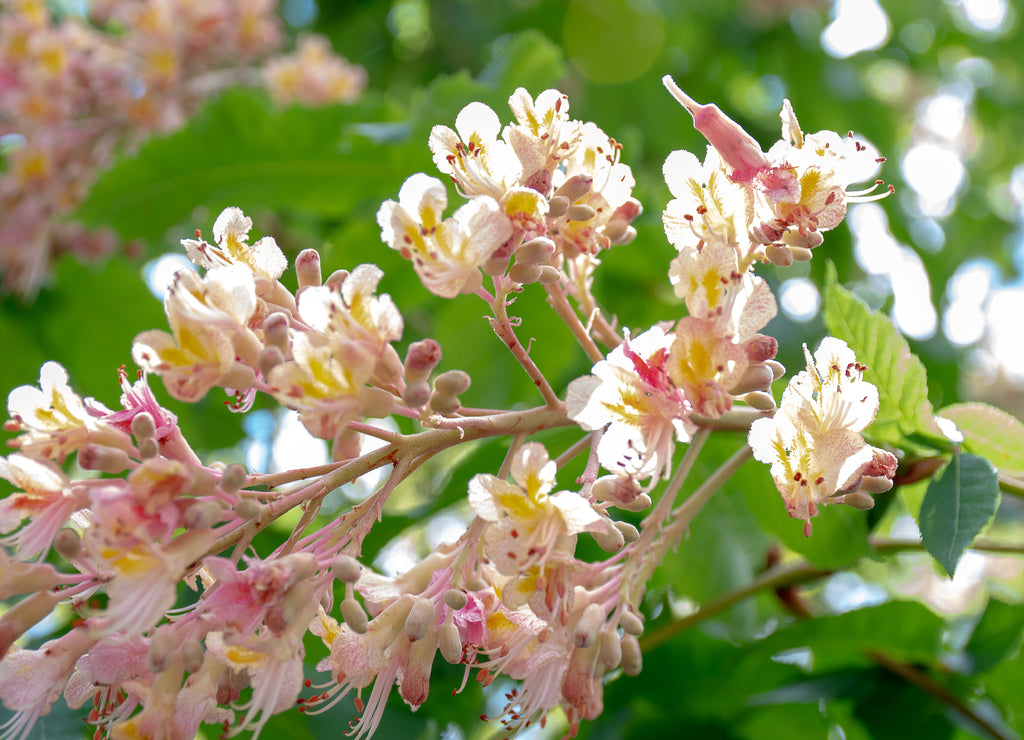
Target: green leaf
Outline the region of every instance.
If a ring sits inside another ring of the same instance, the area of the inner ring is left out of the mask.
[[[847,342],[859,361],[869,366],[863,377],[878,388],[880,404],[876,419],[867,432],[873,439],[908,449],[917,449],[915,445],[908,443],[907,436],[916,433],[937,434],[932,421],[933,413],[928,397],[927,377],[924,365],[911,351],[905,339],[886,316],[871,310],[855,295],[838,284],[834,268],[830,265],[826,275],[825,306],[825,323],[832,335]]]
[[[1024,476],[1024,424],[1017,418],[997,408],[981,403],[965,403],[945,407],[938,414],[954,422],[965,437],[964,449],[987,458],[997,468],[1004,473],[1015,476]]]
[[[1007,603],[991,598],[985,610],[964,649],[971,660],[974,672],[986,672],[1011,656],[1019,647],[1024,629],[1024,605]]]
[[[963,552],[993,517],[998,507],[1000,496],[996,471],[987,459],[974,455],[957,453],[941,474],[930,483],[921,508],[918,521],[925,548],[943,567],[951,577]]]

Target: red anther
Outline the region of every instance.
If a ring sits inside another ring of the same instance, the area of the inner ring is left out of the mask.
[[[824,476],[820,476],[815,479],[815,485],[819,485],[824,482]]]
[[[197,239],[201,238],[201,231],[200,229],[196,229],[195,232],[195,236]]]
[[[876,163],[883,163],[886,161],[886,157],[882,156],[875,159]]]
[[[361,714],[364,710],[364,704],[360,697],[356,697],[354,701],[357,712]]]

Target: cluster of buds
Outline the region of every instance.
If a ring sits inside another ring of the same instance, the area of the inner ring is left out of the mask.
[[[249,243],[252,222],[236,207],[220,213],[212,237],[181,241],[196,270],[179,271],[164,300],[171,332],[152,330],[136,336],[132,356],[145,372],[160,375],[173,398],[190,403],[220,386],[244,414],[260,392],[296,412],[310,434],[332,442],[332,463],[270,474],[247,473],[240,465],[203,464],[184,439],[173,415],[154,400],[143,374],[133,385],[122,370],[122,411],[76,396],[62,367],[45,364],[38,388],[20,387],[8,399],[16,452],[0,460],[0,475],[19,489],[0,504],[0,596],[28,594],[0,618],[0,699],[16,713],[5,733],[24,738],[62,692],[71,707],[91,703],[90,721],[109,737],[192,736],[203,722],[258,733],[270,716],[294,706],[307,713],[322,712],[353,693],[358,716],[349,734],[366,738],[377,728],[393,686],[413,710],[426,701],[436,655],[490,686],[500,675],[518,681],[498,718],[510,733],[546,721],[561,706],[571,731],[602,712],[604,680],[615,670],[633,676],[641,670],[642,603],[650,576],[680,539],[703,504],[751,454],[769,465],[791,515],[809,522],[823,503],[863,506],[891,484],[896,458],[862,439],[879,398],[847,346],[827,339],[775,406],[770,384],[783,374],[773,338],[759,333],[777,311],[774,296],[753,265],[814,247],[848,200],[840,175],[847,156],[824,135],[802,138],[788,103],[783,111],[784,146],[814,151],[764,155],[748,135],[715,108],[699,106],[671,85],[713,147],[697,173],[684,173],[692,155],[672,154],[665,170],[676,198],[665,213],[666,232],[679,251],[667,274],[689,315],[622,337],[601,317],[590,289],[601,250],[629,240],[640,206],[630,195],[632,175],[618,159],[620,147],[593,124],[569,120],[566,96],[552,89],[534,99],[520,89],[509,100],[516,120],[502,131],[494,112],[477,102],[462,110],[453,130],[436,126],[429,140],[437,163],[468,201],[446,220],[447,191],[437,178],[416,174],[378,212],[383,241],[409,258],[427,289],[446,298],[471,293],[487,302],[496,335],[535,384],[545,403],[527,410],[493,411],[463,406],[471,378],[459,369],[437,373],[442,349],[432,338],[412,342],[400,357],[404,321],[391,297],[376,292],[383,272],[369,263],[323,277],[319,254],[307,249],[295,259],[297,292],[280,282],[288,262],[272,236]],[[470,521],[458,541],[441,544],[399,575],[383,576],[360,564],[363,543],[395,488],[430,457],[463,443],[498,436],[513,440],[499,471],[474,474],[466,490]],[[558,395],[515,335],[510,296],[537,283],[594,365]],[[677,507],[675,500],[712,429],[749,425],[749,442]],[[369,497],[309,532],[327,493],[378,469],[385,479]],[[13,644],[64,600],[77,614],[68,632],[33,650]],[[304,512],[293,534],[269,555],[243,555],[261,528],[296,507]],[[323,683],[302,680],[305,632],[324,642]],[[577,428],[581,438],[554,458],[532,435],[556,427]],[[401,416],[418,430],[407,434],[378,429],[366,418]],[[577,556],[579,537],[590,537],[609,557],[589,562]],[[93,477],[73,481],[58,465],[72,454]],[[589,449],[583,472],[566,487],[564,467]],[[639,527],[613,517],[616,512],[649,509]],[[198,593],[179,606],[176,587],[182,580]],[[672,477],[654,506],[657,482]],[[55,565],[29,561],[51,553]],[[366,434],[382,444],[364,451]]]
[[[81,203],[98,174],[111,163],[118,149],[138,146],[147,136],[180,128],[201,102],[228,86],[261,80],[252,65],[278,50],[284,37],[273,1],[216,0],[199,4],[182,0],[109,0],[88,3],[88,17],[53,18],[44,0],[5,0],[0,8],[0,132],[4,145],[5,172],[0,179],[0,267],[4,291],[32,295],[46,278],[52,260],[68,251],[83,261],[94,261],[110,254],[119,244],[112,231],[93,232],[65,218]],[[268,63],[264,81],[272,96],[282,102],[299,101],[310,104],[351,101],[363,91],[365,73],[331,53],[324,39],[303,39],[296,56]]]

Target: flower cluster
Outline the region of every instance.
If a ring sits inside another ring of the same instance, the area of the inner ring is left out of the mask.
[[[0,182],[0,269],[3,291],[32,295],[46,279],[51,262],[67,251],[85,262],[107,257],[119,245],[112,231],[93,231],[65,218],[81,203],[98,173],[111,164],[119,148],[136,148],[147,136],[180,128],[203,100],[230,85],[258,80],[250,66],[279,49],[283,35],[273,0],[215,0],[199,3],[176,0],[106,0],[88,3],[89,18],[53,18],[43,0],[5,0],[0,9],[0,137],[6,167]],[[267,64],[266,82],[271,94],[284,102],[298,99],[312,104],[351,100],[362,92],[364,72],[332,54],[322,38],[302,41],[296,61],[289,56]]]
[[[252,221],[234,206],[219,214],[208,242],[199,233],[181,242],[195,268],[178,271],[164,300],[170,331],[150,330],[136,336],[132,356],[143,371],[134,383],[121,371],[121,411],[75,394],[61,365],[45,364],[37,387],[19,387],[8,397],[15,452],[0,460],[0,475],[18,489],[0,505],[0,598],[26,595],[0,618],[0,699],[15,713],[4,734],[24,738],[62,693],[70,706],[92,705],[90,720],[105,737],[192,737],[203,722],[258,733],[270,716],[293,706],[315,714],[354,694],[357,739],[374,733],[393,687],[413,710],[427,700],[435,658],[463,666],[487,687],[501,675],[517,681],[498,718],[509,733],[547,722],[550,710],[561,707],[571,732],[602,712],[604,679],[615,670],[633,676],[641,670],[642,601],[652,573],[678,542],[701,506],[751,453],[745,446],[678,507],[675,501],[706,439],[718,426],[747,426],[754,456],[767,463],[791,514],[808,522],[822,503],[866,504],[890,485],[897,459],[861,437],[877,408],[877,393],[844,343],[827,339],[775,406],[770,384],[783,374],[774,339],[761,333],[777,310],[769,285],[752,271],[758,261],[804,257],[845,210],[846,156],[857,157],[824,134],[803,138],[787,103],[783,111],[784,140],[767,154],[716,108],[697,105],[672,86],[712,145],[705,162],[674,152],[664,169],[675,199],[665,212],[665,230],[678,252],[667,273],[688,314],[621,337],[600,311],[590,287],[603,249],[630,241],[639,207],[619,145],[594,125],[569,119],[567,97],[551,89],[534,98],[520,88],[509,99],[515,121],[502,129],[495,113],[477,102],[461,110],[452,129],[437,125],[428,139],[437,165],[467,201],[446,218],[448,194],[441,180],[417,173],[377,213],[383,241],[409,259],[427,289],[447,299],[467,293],[486,302],[496,335],[539,391],[542,405],[498,412],[463,405],[471,378],[457,368],[440,373],[441,346],[427,337],[398,352],[404,321],[392,298],[377,291],[383,272],[369,263],[323,277],[318,253],[309,249],[296,256],[297,292],[281,283],[288,262],[272,236],[251,240]],[[499,470],[473,474],[466,489],[466,530],[398,575],[381,575],[360,564],[364,542],[395,488],[432,457],[463,443],[500,436],[512,440]],[[146,373],[160,375],[171,397],[189,403],[223,387],[237,412],[247,412],[259,393],[296,412],[310,433],[331,443],[332,463],[269,475],[198,459],[174,418],[150,393]],[[537,283],[592,363],[592,371],[558,394],[515,334],[514,296]],[[369,497],[325,522],[316,519],[325,496],[340,486],[380,469],[384,479]],[[76,618],[64,634],[33,650],[14,644],[60,602],[70,603]],[[301,520],[284,544],[261,556],[252,541],[267,524],[298,508]],[[323,641],[322,682],[303,681],[306,631]],[[580,439],[555,457],[533,435],[556,426],[575,430]],[[609,556],[587,560],[577,553],[580,538],[591,538]],[[379,430],[367,418],[401,418],[406,432]],[[71,456],[90,477],[72,478],[59,466]],[[582,473],[567,481],[566,465],[586,451]],[[615,515],[649,509],[638,528]],[[657,483],[672,478],[653,507]]]

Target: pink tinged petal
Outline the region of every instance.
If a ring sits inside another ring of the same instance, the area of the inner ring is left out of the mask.
[[[587,430],[593,430],[605,426],[609,421],[604,414],[600,412],[600,405],[590,402],[597,390],[602,384],[602,380],[592,375],[574,379],[569,385],[566,399],[567,415]]]
[[[441,221],[443,213],[447,206],[447,191],[442,182],[438,179],[422,173],[417,173],[406,179],[399,192],[399,205],[420,224],[430,230]]]
[[[780,118],[782,122],[782,139],[788,142],[794,147],[799,148],[803,146],[804,140],[798,121],[789,99],[784,99],[780,114]]]
[[[469,503],[476,515],[490,522],[497,522],[502,516],[504,511],[500,506],[499,501],[494,492],[502,489],[506,493],[521,493],[518,488],[489,474],[477,474],[470,481],[468,487],[468,495]]]
[[[576,534],[581,532],[602,529],[605,519],[595,511],[588,501],[576,493],[568,491],[560,491],[549,496],[549,501],[556,507],[563,521],[565,534]]]
[[[737,330],[739,341],[744,341],[766,326],[778,313],[777,303],[767,282],[760,278],[746,273],[740,286],[742,291],[734,305],[734,320]]]
[[[523,445],[512,460],[511,473],[514,480],[532,496],[549,491],[554,485],[557,468],[542,444],[531,442]]]
[[[457,133],[448,127],[441,125],[435,125],[432,129],[427,142],[433,155],[433,160],[439,171],[446,174],[452,175],[457,171],[453,161],[457,148],[461,142]]]

